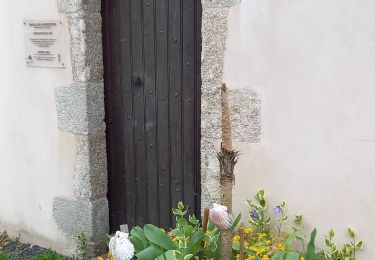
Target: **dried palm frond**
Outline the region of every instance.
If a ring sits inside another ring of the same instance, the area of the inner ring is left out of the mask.
[[[9,237],[6,231],[2,231],[4,232],[0,233],[0,250],[4,248],[4,246],[6,246],[9,242]]]

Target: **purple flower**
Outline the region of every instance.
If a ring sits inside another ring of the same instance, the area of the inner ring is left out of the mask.
[[[273,210],[275,214],[280,214],[282,212],[282,208],[280,206],[276,206]]]
[[[259,217],[258,212],[254,209],[253,208],[250,214],[251,218],[254,219],[259,219]]]

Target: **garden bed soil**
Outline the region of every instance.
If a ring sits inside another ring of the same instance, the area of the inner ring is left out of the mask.
[[[4,245],[2,249],[3,252],[10,256],[12,260],[28,260],[32,258],[34,256],[38,255],[47,251],[47,249],[40,247],[36,245],[28,244],[24,244],[17,241],[9,241]]]
[[[36,245],[20,243],[18,239],[14,240],[10,239],[6,231],[5,231],[1,233],[0,234],[0,252],[4,253],[9,256],[12,260],[28,260],[32,258],[34,256],[38,255],[47,251],[47,249],[41,247]]]

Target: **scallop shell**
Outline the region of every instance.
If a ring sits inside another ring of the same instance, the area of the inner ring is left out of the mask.
[[[117,231],[114,237],[111,238],[109,244],[109,249],[112,254],[115,258],[117,260],[130,260],[133,258],[134,254],[134,245],[130,242],[128,233]]]
[[[217,227],[222,230],[225,230],[230,228],[233,222],[233,218],[232,215],[227,212],[227,207],[224,206],[219,204],[213,203],[213,207],[210,211],[210,221]]]

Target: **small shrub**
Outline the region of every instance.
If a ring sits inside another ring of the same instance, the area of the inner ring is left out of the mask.
[[[259,190],[252,200],[248,200],[249,212],[248,226],[241,228],[240,232],[234,234],[232,245],[232,259],[239,259],[242,247],[245,260],[355,260],[358,252],[363,249],[363,242],[358,240],[353,229],[349,228],[348,233],[350,241],[339,248],[333,240],[335,231],[331,230],[325,238],[326,250],[318,249],[315,245],[317,234],[316,228],[311,232],[310,241],[306,241],[306,226],[301,215],[295,216],[290,229],[286,225],[289,219],[287,212],[287,204],[284,200],[273,208],[273,216],[269,216],[267,210],[269,206],[265,194],[265,190]],[[208,223],[208,230],[204,233],[200,223],[193,215],[189,216],[183,203],[179,202],[177,208],[171,210],[176,219],[176,227],[168,232],[149,224],[142,227],[134,227],[131,231],[130,241],[135,245],[135,259],[163,259],[170,260],[181,259],[188,260],[197,259],[200,251],[204,252],[204,259],[209,260],[219,259],[220,248],[221,244],[220,237],[220,230],[211,223]],[[231,227],[232,231],[237,227],[240,217],[238,216]],[[302,251],[295,248],[296,243],[300,243]],[[271,225],[271,218],[275,220],[275,225]],[[244,240],[241,248],[240,241],[242,236]]]
[[[135,245],[135,259],[182,259],[191,260],[197,258],[201,249],[203,250],[206,257],[205,259],[219,259],[219,242],[220,234],[218,229],[212,225],[209,225],[206,233],[204,234],[200,221],[198,221],[194,215],[189,215],[183,203],[179,201],[177,208],[171,209],[176,219],[176,227],[168,232],[153,225],[148,224],[143,227],[134,227],[131,231],[130,241]],[[204,244],[204,248],[200,248],[202,244]]]
[[[249,212],[249,226],[244,229],[244,253],[245,259],[252,260],[296,260],[300,259],[309,260],[355,260],[357,252],[363,249],[363,241],[358,241],[353,229],[349,228],[348,233],[350,241],[339,248],[333,241],[334,235],[334,231],[330,230],[329,234],[325,236],[325,244],[328,250],[318,250],[315,246],[315,240],[317,233],[316,228],[311,234],[309,243],[305,247],[305,226],[302,215],[296,215],[292,226],[292,230],[285,229],[285,224],[288,220],[287,209],[287,203],[284,201],[272,209],[275,216],[276,224],[274,229],[270,226],[271,221],[271,217],[267,215],[268,204],[265,198],[265,192],[261,188],[257,193],[252,200],[248,200]],[[233,238],[233,259],[238,259],[240,251],[240,236],[236,234]],[[302,251],[298,251],[292,246],[298,241],[301,243]]]
[[[86,235],[82,230],[81,233],[77,235],[76,240],[76,250],[78,254],[81,258],[83,260],[87,260],[89,259],[88,252],[88,248]]]
[[[347,231],[350,238],[350,242],[349,243],[345,243],[342,248],[339,248],[333,241],[335,234],[333,228],[329,231],[328,235],[325,236],[325,240],[324,240],[326,247],[327,245],[328,250],[326,251],[321,252],[321,254],[325,259],[330,260],[336,260],[345,259],[352,260],[356,259],[356,252],[357,252],[363,249],[363,241],[356,241],[356,237],[355,233],[353,229],[349,227]]]

